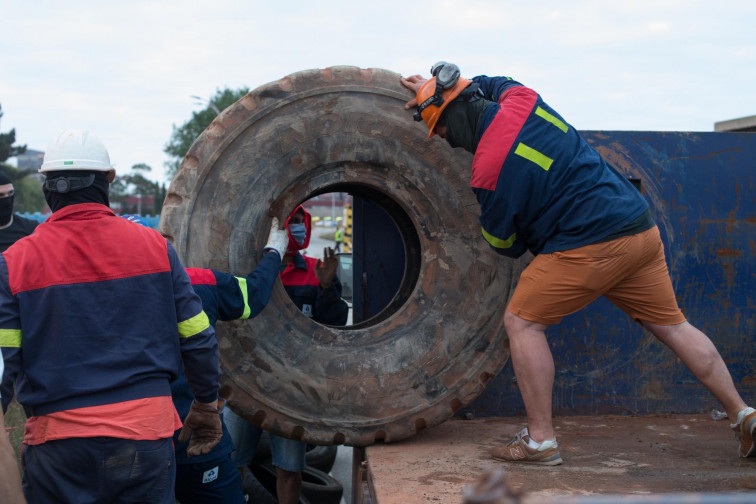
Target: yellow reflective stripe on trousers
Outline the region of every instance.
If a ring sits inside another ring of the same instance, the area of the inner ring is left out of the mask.
[[[568,130],[568,126],[562,121],[539,106],[538,106],[535,112],[536,115],[551,123],[555,126],[561,130],[566,133]]]
[[[209,327],[209,320],[205,312],[201,311],[200,313],[184,321],[178,323],[178,331],[181,338],[187,338],[192,336],[201,332]]]
[[[21,348],[22,338],[22,334],[20,329],[0,329],[0,347],[4,347]]]
[[[548,171],[554,160],[532,148],[522,143],[519,143],[514,153],[536,164],[545,170]]]
[[[243,298],[244,304],[244,308],[243,313],[240,319],[248,319],[251,313],[251,309],[248,303],[248,294],[246,278],[239,277],[235,277],[239,285],[239,290],[240,288]]]
[[[516,233],[513,233],[507,240],[503,240],[496,237],[487,232],[484,228],[480,228],[484,237],[492,246],[502,249],[511,248],[516,240]]]

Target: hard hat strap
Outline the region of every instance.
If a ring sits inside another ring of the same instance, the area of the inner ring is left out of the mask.
[[[484,94],[480,87],[481,86],[477,83],[474,82],[468,86],[460,93],[456,99],[458,101],[462,101],[471,102],[476,101],[479,99],[484,98]]]
[[[45,180],[45,189],[50,192],[54,192],[64,194],[91,186],[94,182],[95,178],[95,173],[91,173],[86,176],[63,176]]]
[[[441,106],[445,102],[441,94],[442,90],[440,90],[437,86],[435,94],[422,102],[423,103],[418,104],[417,109],[413,116],[415,121],[421,121],[422,119],[421,113],[426,108],[431,105]]]

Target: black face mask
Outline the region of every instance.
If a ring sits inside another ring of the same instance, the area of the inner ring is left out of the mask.
[[[483,99],[479,99],[473,102],[463,101],[455,101],[449,104],[442,116],[443,124],[446,128],[445,138],[452,147],[461,147],[474,154],[479,140],[477,129],[485,108],[493,102]]]
[[[65,193],[55,192],[48,189],[47,184],[43,184],[43,191],[47,204],[53,212],[70,205],[84,203],[98,203],[109,207],[109,196],[108,198],[109,184],[106,172],[95,172],[95,177],[93,183],[89,186],[73,190]],[[58,172],[47,172],[47,180],[53,180],[62,177],[86,177],[92,173],[88,171],[58,171]]]
[[[14,196],[10,196],[6,197],[0,198],[0,226],[6,225],[10,222],[13,215],[14,200]]]

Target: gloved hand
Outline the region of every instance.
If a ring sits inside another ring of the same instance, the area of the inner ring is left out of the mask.
[[[223,435],[217,400],[211,403],[198,403],[195,399],[190,406],[190,410],[185,419],[183,427],[178,438],[179,442],[184,442],[190,440],[186,450],[188,457],[205,454],[215,447],[221,439]]]
[[[276,250],[282,259],[287,250],[289,241],[287,229],[279,229],[279,222],[278,218],[274,217],[271,224],[271,229],[267,243],[264,249],[271,249]]]

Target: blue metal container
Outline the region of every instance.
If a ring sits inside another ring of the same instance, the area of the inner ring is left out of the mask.
[[[756,401],[756,133],[615,132],[590,131],[583,133],[588,142],[625,175],[640,182],[640,188],[649,203],[660,230],[672,279],[680,305],[688,320],[711,338],[730,369],[736,386],[747,403]],[[553,402],[555,414],[606,414],[695,413],[723,408],[670,351],[603,297],[587,308],[566,318],[557,326],[549,328],[547,335],[555,359],[556,373]],[[489,382],[483,394],[464,411],[480,416],[524,415],[524,409],[512,368],[509,362],[502,372]]]

